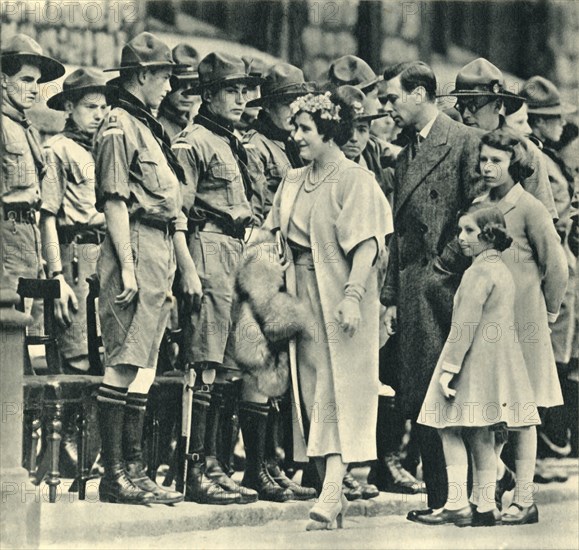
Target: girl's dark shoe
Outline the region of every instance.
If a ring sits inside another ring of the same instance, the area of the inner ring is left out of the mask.
[[[513,506],[519,510],[515,513],[507,512],[502,516],[502,525],[518,525],[538,523],[539,519],[538,507],[534,504],[528,507],[524,507],[517,503],[512,503],[510,510]]]

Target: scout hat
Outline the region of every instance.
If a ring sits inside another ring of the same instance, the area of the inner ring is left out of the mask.
[[[565,114],[574,113],[577,109],[571,105],[561,101],[559,90],[552,82],[545,78],[540,76],[533,76],[524,84],[521,94],[526,100],[528,104],[528,113],[531,114],[549,116],[561,116]]]
[[[251,73],[251,63],[231,54],[212,52],[202,59],[198,67],[199,79],[199,86],[201,89],[227,83],[241,83],[253,86],[260,84],[261,80],[257,75]]]
[[[370,114],[372,111],[371,101],[366,96],[360,89],[350,85],[345,85],[337,88],[334,93],[341,101],[353,109],[354,113],[354,121],[366,122],[370,122],[375,119],[388,116],[388,113],[384,112],[385,113]]]
[[[2,63],[6,63],[12,60],[20,59],[23,63],[27,60],[33,61],[39,67],[41,74],[38,83],[48,82],[56,79],[62,76],[65,72],[64,66],[58,61],[50,57],[44,55],[42,48],[37,42],[30,37],[24,34],[15,34],[8,42],[1,53],[1,57]]]
[[[192,95],[198,92],[198,88],[199,78],[197,70],[199,62],[199,56],[196,49],[183,42],[173,48],[172,53],[173,59],[177,65],[172,74],[170,81],[172,92],[185,88],[185,95]]]
[[[121,64],[117,67],[105,69],[103,72],[119,71],[129,69],[170,67],[176,70],[183,69],[188,66],[185,64],[177,64],[173,59],[172,53],[168,46],[153,34],[146,32],[142,32],[124,45],[121,55]]]
[[[503,98],[506,108],[512,112],[517,111],[526,99],[504,89],[504,79],[501,70],[484,58],[478,58],[467,64],[458,72],[455,83],[455,89],[448,94],[439,95],[438,97],[444,97],[453,96],[458,98],[463,97],[472,97],[483,96]]]
[[[99,71],[89,68],[79,68],[67,76],[63,83],[63,90],[50,98],[47,102],[47,106],[51,109],[62,111],[65,110],[65,101],[70,100],[75,101],[79,99],[87,93],[106,93],[106,87],[104,78]]]
[[[265,75],[261,87],[261,97],[248,102],[247,107],[254,107],[259,106],[269,102],[279,102],[285,100],[292,100],[300,96],[315,92],[316,88],[315,83],[305,81],[302,70],[288,63],[277,63],[270,68]]]
[[[328,75],[330,82],[336,86],[350,85],[355,86],[365,92],[369,88],[375,85],[380,79],[366,62],[360,58],[352,55],[346,55],[335,60],[330,66]]]

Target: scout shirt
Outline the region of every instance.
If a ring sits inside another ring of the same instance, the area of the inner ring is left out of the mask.
[[[42,183],[42,209],[57,217],[58,228],[87,228],[104,226],[105,221],[104,214],[96,210],[95,181],[95,164],[92,152],[69,137],[62,134],[58,134],[49,139],[44,146],[44,155],[47,171]]]
[[[172,147],[185,173],[185,184],[182,189],[183,193],[183,210],[189,214],[194,205],[197,196],[216,210],[229,214],[235,220],[252,220],[254,216],[250,202],[247,197],[238,163],[231,149],[228,139],[213,132],[199,124],[193,123],[176,137]],[[183,226],[181,218],[176,226],[177,230],[187,231],[186,222]]]
[[[113,106],[96,135],[95,142],[95,159],[97,183],[96,192],[96,209],[102,213],[105,201],[111,198],[121,199],[126,202],[130,220],[141,216],[163,222],[175,221],[181,210],[181,196],[179,180],[169,164],[160,142],[146,124],[120,106]],[[138,99],[131,95],[131,101],[142,109],[146,109]]]
[[[289,143],[290,133],[275,126],[266,113],[262,111],[250,130],[244,135],[244,143],[247,149],[252,150],[259,170],[265,177],[264,208],[264,218],[269,212],[276,192],[281,182],[289,170],[301,167],[305,165],[299,154],[297,147],[294,143]]]
[[[1,130],[3,150],[2,155],[2,177],[0,183],[0,200],[2,205],[37,208],[41,201],[40,188],[40,179],[43,169],[42,156],[38,132],[30,124],[24,113],[18,110],[4,100],[2,106],[2,117]]]

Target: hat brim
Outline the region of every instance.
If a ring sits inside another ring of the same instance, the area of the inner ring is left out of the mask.
[[[561,116],[574,113],[577,111],[577,107],[567,103],[561,103],[560,105],[539,107],[534,107],[528,106],[528,114],[551,116]]]
[[[389,113],[376,113],[378,114],[368,115],[364,115],[357,117],[354,118],[354,122],[370,122],[376,119],[381,118],[388,116],[389,116]]]
[[[436,95],[437,98],[456,97],[454,98],[469,97],[491,97],[503,99],[507,111],[514,112],[518,110],[526,100],[526,98],[507,91],[497,92],[477,90],[455,90],[447,94]]]
[[[383,78],[380,74],[376,78],[369,81],[364,82],[357,85],[354,86],[362,91],[362,92],[367,93],[368,89],[373,87],[377,85]]]
[[[23,60],[30,59],[34,60],[39,66],[41,76],[38,81],[38,83],[46,83],[57,79],[65,74],[66,70],[63,64],[56,60],[47,56],[31,53],[9,52],[2,52],[1,56],[2,60],[7,59],[19,58]]]
[[[90,85],[92,86],[87,86],[75,88],[57,93],[47,100],[47,107],[54,110],[63,111],[65,110],[65,103],[68,99],[73,101],[77,98],[93,93],[101,93],[106,96],[107,89],[107,85]]]
[[[250,108],[254,107],[258,107],[262,106],[267,103],[278,103],[282,101],[290,99],[293,100],[306,95],[309,93],[316,93],[313,91],[302,91],[288,92],[284,92],[277,94],[271,94],[254,99],[250,101],[245,106]]]
[[[237,74],[238,75],[233,74],[224,78],[218,78],[207,82],[203,82],[199,79],[199,89],[202,90],[208,88],[212,88],[215,86],[224,86],[228,84],[246,84],[249,86],[259,86],[263,82],[262,78],[258,76],[254,76]]]
[[[102,72],[111,72],[128,70],[149,69],[154,69],[167,67],[173,69],[183,69],[188,67],[191,65],[184,64],[180,64],[165,62],[146,62],[137,64],[122,66],[104,69]]]

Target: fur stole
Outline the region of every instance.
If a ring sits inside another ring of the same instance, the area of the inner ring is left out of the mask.
[[[236,362],[246,375],[252,378],[260,392],[269,397],[281,396],[287,390],[289,383],[289,363],[288,344],[289,340],[305,332],[306,322],[304,308],[297,297],[285,291],[284,278],[284,268],[280,263],[275,240],[270,232],[261,230],[246,250],[238,269],[236,280],[236,305],[234,313],[235,333],[235,343],[234,354]]]

